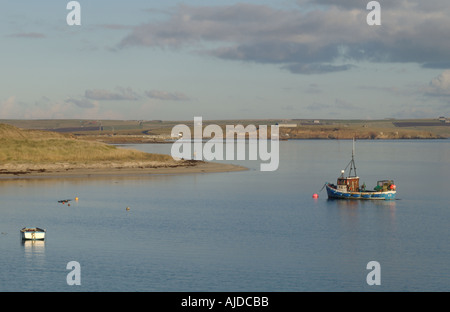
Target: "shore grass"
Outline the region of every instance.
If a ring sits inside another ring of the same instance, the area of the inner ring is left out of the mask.
[[[98,142],[81,140],[69,135],[65,135],[51,132],[34,130],[22,130],[9,125],[0,124],[0,164],[11,163],[49,164],[58,162],[75,163],[120,162],[145,161],[146,162],[173,162],[172,156],[166,155],[145,153],[140,151],[122,148]]]

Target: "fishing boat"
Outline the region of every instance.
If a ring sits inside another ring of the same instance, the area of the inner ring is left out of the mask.
[[[24,227],[24,228],[20,230],[21,234],[22,240],[44,240],[45,238],[46,231],[47,230],[36,227],[37,228],[28,228]]]
[[[373,190],[367,190],[364,182],[362,186],[359,185],[359,178],[356,173],[356,167],[354,159],[354,142],[353,140],[352,159],[345,169],[349,168],[349,174],[345,177],[345,170],[341,170],[341,174],[337,179],[337,184],[325,183],[325,185],[329,199],[346,199],[350,200],[354,199],[367,200],[391,200],[395,199],[396,191],[396,187],[393,180],[389,179],[377,181],[377,184]]]

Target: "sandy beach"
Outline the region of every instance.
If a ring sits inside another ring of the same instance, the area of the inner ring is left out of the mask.
[[[90,177],[113,176],[139,176],[161,174],[181,174],[243,171],[248,169],[244,167],[230,164],[224,164],[212,162],[196,161],[175,161],[170,163],[152,162],[127,162],[121,163],[107,162],[91,164],[76,164],[66,163],[44,164],[5,164],[0,167],[0,180],[5,179],[21,179],[53,177],[62,177],[66,178],[75,177]]]

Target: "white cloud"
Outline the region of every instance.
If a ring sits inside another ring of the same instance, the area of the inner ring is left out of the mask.
[[[426,91],[427,96],[428,95],[435,96],[450,96],[450,70],[446,70],[438,76],[432,79]]]
[[[11,96],[4,101],[0,101],[0,118],[3,119],[13,118],[17,118],[18,116],[19,111],[18,111],[16,102],[16,98],[15,96]]]

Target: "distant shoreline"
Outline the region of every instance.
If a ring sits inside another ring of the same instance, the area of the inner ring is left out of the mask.
[[[279,138],[284,140],[299,139],[366,139],[382,140],[387,139],[437,139],[450,138],[450,118],[441,116],[436,118],[414,119],[402,119],[388,118],[375,120],[361,119],[249,119],[223,120],[203,120],[203,127],[213,124],[218,125],[225,129],[227,125],[264,125],[279,125]],[[1,123],[9,124],[24,129],[45,130],[49,132],[56,132],[91,141],[98,141],[110,144],[168,143],[174,139],[171,135],[173,127],[179,124],[187,125],[192,130],[194,126],[193,120],[180,121],[168,120],[92,120],[77,119],[63,120],[56,119],[24,120],[11,120],[1,119]]]
[[[195,161],[195,162],[190,161],[188,165],[187,163],[173,166],[136,167],[126,166],[121,166],[121,164],[116,164],[110,167],[102,166],[93,166],[84,168],[75,166],[68,166],[64,168],[46,167],[37,165],[32,168],[9,168],[0,170],[0,180],[22,179],[45,178],[81,178],[102,177],[125,176],[129,177],[138,176],[161,175],[174,175],[198,173],[215,173],[224,172],[245,171],[249,168],[231,164],[224,164],[212,162]]]
[[[363,137],[357,135],[342,137],[333,137],[330,133],[315,135],[307,135],[303,136],[301,135],[283,136],[278,140],[283,141],[308,140],[327,140],[331,141],[336,140],[352,140],[354,139],[367,141],[380,140],[436,140],[449,139],[448,137],[434,136],[424,136],[415,135],[417,136],[406,135],[402,137],[396,136]],[[125,136],[119,137],[98,136],[92,137],[87,136],[81,138],[83,139],[101,142],[106,144],[117,145],[117,146],[124,145],[156,144],[173,144],[176,140],[163,140],[129,137]],[[204,138],[205,143],[212,138]],[[244,139],[248,141],[248,138]]]

